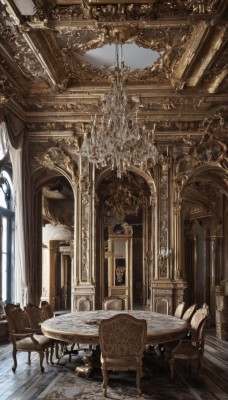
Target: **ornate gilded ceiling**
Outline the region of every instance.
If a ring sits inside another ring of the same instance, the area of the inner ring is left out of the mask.
[[[200,128],[208,116],[220,112],[226,122],[228,98],[227,61],[228,57],[227,36],[228,2],[224,0],[186,0],[180,1],[150,0],[46,0],[29,0],[27,15],[25,4],[19,11],[18,0],[0,0],[0,104],[12,110],[26,122],[29,141],[34,142],[46,141],[47,137],[80,136],[82,123],[90,123],[91,116],[100,111],[100,96],[109,90],[111,83],[111,71],[107,68],[98,69],[87,63],[84,57],[86,51],[114,43],[133,43],[141,47],[159,52],[161,56],[153,65],[132,71],[129,75],[127,83],[128,92],[133,101],[140,102],[140,118],[149,126],[156,122],[156,141],[163,143],[172,142],[176,136],[201,136]],[[35,7],[33,11],[32,2]]]
[[[65,199],[66,181],[59,183],[59,178],[52,167],[60,167],[77,180],[78,153],[84,128],[89,129],[93,116],[101,112],[101,96],[109,91],[112,81],[112,72],[108,67],[96,68],[86,60],[86,51],[112,44],[134,44],[142,48],[157,52],[161,55],[155,62],[144,68],[135,69],[128,74],[127,91],[132,104],[137,103],[140,111],[138,117],[150,128],[156,123],[155,139],[162,155],[168,145],[173,145],[172,152],[179,177],[178,185],[183,186],[189,170],[200,162],[205,164],[204,179],[196,180],[185,189],[184,198],[192,209],[192,199],[200,197],[204,212],[210,213],[210,205],[207,200],[208,186],[211,180],[216,181],[216,177],[208,176],[206,170],[208,163],[226,163],[226,149],[219,148],[219,160],[216,151],[218,145],[204,139],[206,133],[225,139],[228,114],[228,55],[227,36],[228,4],[227,0],[172,0],[27,0],[23,2],[16,0],[0,0],[0,110],[7,109],[12,111],[26,124],[27,138],[30,144],[30,159],[32,168],[36,169],[38,165],[49,169],[49,175],[43,174],[41,167],[33,178],[39,188],[44,185],[43,191],[47,220],[55,221],[59,214],[64,225],[72,226],[72,215],[63,214],[62,200],[72,203],[72,197]],[[117,181],[118,192],[113,187],[116,178],[112,174],[101,184],[100,191],[108,214],[110,200],[115,194],[117,208],[120,203],[124,212],[127,202],[138,205],[139,210],[142,205],[140,193],[147,192],[142,181],[132,183],[132,174],[127,174],[124,191]],[[130,183],[131,188],[122,205],[119,200]],[[181,142],[186,159],[179,162]],[[50,177],[54,179],[50,187]],[[188,153],[193,148],[194,154]],[[57,203],[60,211],[56,211]]]

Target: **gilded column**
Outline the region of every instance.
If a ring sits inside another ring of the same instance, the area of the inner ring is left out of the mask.
[[[215,236],[211,236],[210,239],[210,309],[212,317],[212,323],[216,322],[215,321],[215,294],[216,276],[216,269],[215,271],[216,265],[216,238]]]
[[[181,205],[182,201],[179,198],[175,201],[174,206],[174,279],[178,280],[183,278],[182,261],[182,247],[183,239],[182,241],[181,222]]]
[[[73,303],[73,309],[74,311],[78,310],[78,303],[81,297],[84,297],[90,301],[91,309],[94,309],[95,305],[94,269],[94,226],[95,222],[94,213],[94,167],[88,164],[89,163],[85,161],[80,164],[80,182],[77,194],[77,207],[75,210],[75,240],[76,244],[75,249],[76,255],[75,268],[76,274],[74,278]]]

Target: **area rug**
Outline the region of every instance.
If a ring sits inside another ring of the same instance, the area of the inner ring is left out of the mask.
[[[144,376],[141,381],[142,394],[141,399],[162,400],[209,400],[213,399],[206,392],[202,384],[196,382],[195,385],[190,385],[178,374],[174,382],[170,382],[169,372],[158,359],[155,353],[150,351],[145,357],[144,362]],[[56,377],[37,398],[40,400],[52,400],[56,399],[61,400],[71,399],[90,400],[104,400],[101,384],[102,380],[101,371],[97,370],[87,379],[80,377],[75,374],[75,367],[81,363],[80,358],[73,363],[66,363]],[[116,372],[109,374],[108,390],[107,393],[109,399],[118,400],[123,400],[140,399],[136,390],[135,374],[132,372],[122,373]]]

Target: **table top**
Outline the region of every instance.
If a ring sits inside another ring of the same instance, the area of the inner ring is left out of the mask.
[[[68,342],[94,344],[99,344],[99,334],[98,329],[100,320],[109,318],[117,314],[124,313],[130,314],[137,318],[141,318],[147,320],[147,344],[155,344],[168,342],[177,340],[185,336],[189,329],[189,324],[185,321],[176,317],[157,313],[149,311],[133,310],[117,311],[109,310],[107,311],[101,310],[96,311],[74,312],[51,318],[45,321],[41,324],[41,328],[44,335],[51,338]]]

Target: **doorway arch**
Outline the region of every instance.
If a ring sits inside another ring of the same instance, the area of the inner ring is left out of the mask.
[[[221,168],[204,166],[195,169],[189,177],[184,186],[181,194],[182,200],[182,230],[184,234],[183,253],[183,263],[185,267],[184,275],[188,284],[187,301],[190,304],[197,303],[199,307],[205,302],[210,306],[211,324],[216,324],[216,287],[220,285],[226,275],[226,265],[224,257],[226,247],[227,234],[224,224],[226,219],[224,213],[228,203],[228,193],[225,182],[227,178],[226,171]]]
[[[111,294],[108,277],[110,274],[109,268],[113,254],[113,248],[109,243],[116,238],[127,237],[133,242],[129,246],[128,260],[131,260],[127,268],[130,268],[131,272],[130,290],[132,294],[127,307],[140,308],[145,308],[150,302],[150,283],[151,269],[148,265],[146,255],[152,252],[154,247],[153,228],[154,219],[152,215],[154,211],[151,201],[152,195],[155,191],[154,183],[151,177],[144,172],[132,166],[121,179],[116,176],[115,172],[109,168],[102,172],[98,177],[96,183],[96,193],[97,197],[96,212],[96,277],[97,290],[96,303],[96,307],[101,308],[103,298]],[[127,226],[131,227],[132,235],[128,236],[123,232],[117,233],[119,227],[120,231],[123,226]]]

